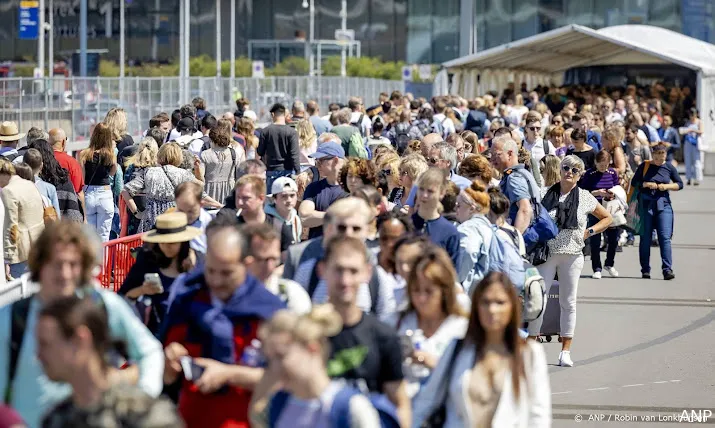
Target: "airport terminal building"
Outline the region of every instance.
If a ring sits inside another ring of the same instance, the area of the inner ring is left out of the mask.
[[[412,63],[440,63],[570,24],[577,24],[596,29],[620,24],[647,24],[667,28],[707,42],[715,43],[715,1],[711,0],[347,0],[347,28],[352,29],[361,45],[361,54]],[[248,56],[251,43],[268,40],[293,40],[309,33],[309,0],[219,0],[222,34],[222,58],[229,58],[230,3],[234,1],[236,9],[236,51],[238,56]],[[179,0],[126,0],[126,51],[128,60],[171,60],[179,55]],[[119,50],[119,0],[88,0],[88,48],[107,49],[106,58],[116,58]],[[3,0],[0,6],[0,61],[33,61],[37,51],[37,40],[20,40],[20,4],[34,3],[18,0]],[[79,47],[79,22],[80,0],[45,0],[47,22],[53,13],[56,58]],[[216,0],[185,0],[190,2],[191,14],[190,52],[192,56],[216,54]],[[315,39],[334,39],[336,30],[341,28],[341,0],[315,0]],[[281,48],[283,57],[305,52],[301,49]],[[258,49],[251,49],[253,57],[260,55]]]

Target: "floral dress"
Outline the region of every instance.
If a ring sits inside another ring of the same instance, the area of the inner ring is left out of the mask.
[[[153,167],[146,169],[145,174],[135,174],[133,179],[125,185],[125,190],[133,197],[138,194],[146,194],[146,206],[137,233],[142,233],[151,230],[154,226],[157,216],[163,213],[168,209],[175,206],[175,201],[174,192],[176,187],[184,182],[191,181],[196,182],[195,176],[188,171],[171,165],[157,167]]]

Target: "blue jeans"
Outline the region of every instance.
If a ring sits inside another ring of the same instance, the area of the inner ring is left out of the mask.
[[[95,229],[100,236],[103,243],[109,240],[114,212],[115,209],[114,204],[113,194],[109,186],[95,186],[89,185],[84,187],[87,223]]]
[[[640,237],[639,252],[641,268],[641,273],[650,273],[650,256],[652,237],[652,230],[656,231],[662,262],[662,271],[673,270],[671,241],[674,227],[674,217],[671,205],[666,203],[661,211],[657,210],[656,201],[649,202],[645,200],[643,203],[649,204],[646,209],[642,218],[643,224],[643,232]]]
[[[686,179],[688,180],[703,181],[703,171],[700,151],[697,146],[687,142],[683,143],[684,158],[686,166]]]
[[[27,271],[28,266],[28,262],[26,260],[25,262],[21,262],[9,265],[10,267],[10,273],[12,277],[16,279],[21,277],[21,275]]]

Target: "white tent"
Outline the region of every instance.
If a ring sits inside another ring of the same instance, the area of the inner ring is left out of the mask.
[[[697,73],[697,106],[704,124],[704,145],[715,149],[715,45],[692,38],[663,28],[644,25],[622,25],[595,30],[578,25],[571,25],[543,33],[447,62],[443,65],[453,77],[449,92],[471,98],[491,90],[502,90],[510,82],[520,83],[525,81],[530,88],[539,84],[561,84],[564,72],[570,68],[588,66],[654,64],[674,64],[693,70]]]

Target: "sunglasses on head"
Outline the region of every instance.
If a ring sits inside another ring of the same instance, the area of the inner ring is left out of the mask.
[[[563,165],[562,168],[564,172],[570,172],[574,175],[578,175],[580,173],[580,169],[576,167],[570,167],[566,165]]]

